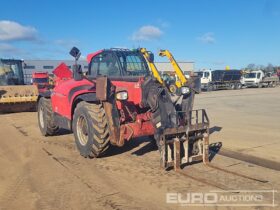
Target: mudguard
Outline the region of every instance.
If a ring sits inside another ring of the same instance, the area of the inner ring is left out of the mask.
[[[103,103],[103,108],[104,106],[105,113],[109,128],[110,136],[110,140],[111,144],[119,146],[123,146],[124,142],[124,138],[123,138],[121,130],[120,125],[119,113],[117,108],[115,96],[115,87],[111,82],[106,76],[100,76],[102,77],[97,77],[96,82],[96,98]]]

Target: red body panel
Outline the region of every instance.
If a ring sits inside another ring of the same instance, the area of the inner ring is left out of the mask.
[[[116,87],[116,91],[126,90],[128,93],[128,98],[127,102],[133,103],[135,105],[140,105],[142,96],[141,83],[140,81],[136,82],[132,82],[118,81],[114,81],[112,82]],[[118,105],[118,109],[121,109],[121,104],[118,100],[117,105]]]
[[[105,50],[99,50],[99,51],[92,53],[87,56],[87,62],[90,63],[93,57],[103,52]]]
[[[70,79],[68,80],[64,80],[60,81],[59,85],[55,86],[51,99],[52,103],[52,107],[54,111],[55,112],[62,116],[67,117],[70,121],[72,118],[71,113],[72,107],[72,103],[77,96],[82,94],[91,92],[95,92],[95,89],[91,87],[94,87],[94,84],[85,79],[80,81],[75,81],[74,79]]]
[[[60,65],[56,67],[53,71],[53,74],[56,75],[57,78],[62,79],[67,79],[72,78],[72,72],[65,63],[61,63]]]
[[[151,118],[151,114],[152,113],[148,112],[141,114],[137,108],[139,108],[141,101],[142,94],[141,85],[141,79],[137,82],[133,82],[113,81],[113,84],[117,87],[117,91],[124,90],[128,92],[129,97],[127,101],[117,101],[117,106],[119,110],[123,112],[125,116],[122,120],[125,131],[125,139],[129,140],[131,138],[149,135],[154,135],[154,128],[150,120]],[[76,81],[73,79],[66,80],[61,80],[59,85],[54,88],[53,93],[51,98],[53,111],[58,114],[65,117],[70,120],[72,120],[72,110],[73,102],[77,96],[81,95],[86,93],[95,92],[95,84],[85,79],[80,81]],[[128,123],[128,119],[130,121],[132,120],[128,114],[127,110],[136,115],[135,121]]]
[[[147,121],[139,123],[141,122],[130,123],[123,125],[125,127],[124,138],[124,139],[129,140],[132,138],[140,137],[145,136],[149,136],[154,134],[155,130],[151,122],[150,121]]]

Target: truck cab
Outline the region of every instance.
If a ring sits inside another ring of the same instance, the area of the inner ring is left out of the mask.
[[[32,74],[32,78],[31,83],[34,85],[36,85],[39,91],[39,92],[43,92],[48,90],[49,86],[49,76],[48,72],[33,72]]]
[[[265,76],[263,71],[259,70],[254,70],[256,71],[252,71],[244,75],[243,78],[244,85],[247,87],[261,87],[261,84],[262,80],[264,77]]]
[[[212,74],[211,70],[205,70],[203,71],[197,72],[198,76],[200,77],[201,83],[201,89],[207,89],[208,85],[212,80]]]

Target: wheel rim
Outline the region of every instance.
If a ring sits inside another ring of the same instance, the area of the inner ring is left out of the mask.
[[[88,124],[86,118],[83,116],[79,116],[78,120],[77,121],[77,134],[79,142],[83,145],[83,146],[87,144],[88,140]]]
[[[44,110],[42,106],[41,106],[39,110],[39,122],[41,127],[44,128]]]

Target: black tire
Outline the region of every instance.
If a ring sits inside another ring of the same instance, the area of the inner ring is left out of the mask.
[[[230,91],[231,90],[234,90],[235,88],[235,84],[231,83],[229,86]]]
[[[210,84],[207,88],[207,92],[209,92],[213,91],[213,86],[211,85]]]
[[[217,90],[217,85],[213,85],[212,90],[215,91]]]
[[[268,86],[268,87],[272,88],[276,87],[276,83],[275,82],[271,82]]]
[[[42,135],[47,136],[55,135],[59,129],[59,127],[55,124],[53,114],[51,103],[51,100],[43,97],[39,99],[37,110],[38,116],[38,124]]]
[[[110,137],[109,133],[109,129],[103,106],[100,104],[92,104],[85,102],[80,102],[77,106],[74,112],[73,122],[72,126],[74,134],[76,144],[79,151],[82,156],[92,158],[97,157],[103,154],[109,147]]]
[[[242,86],[241,83],[236,83],[235,85],[235,89],[238,89],[236,90],[241,89]]]

